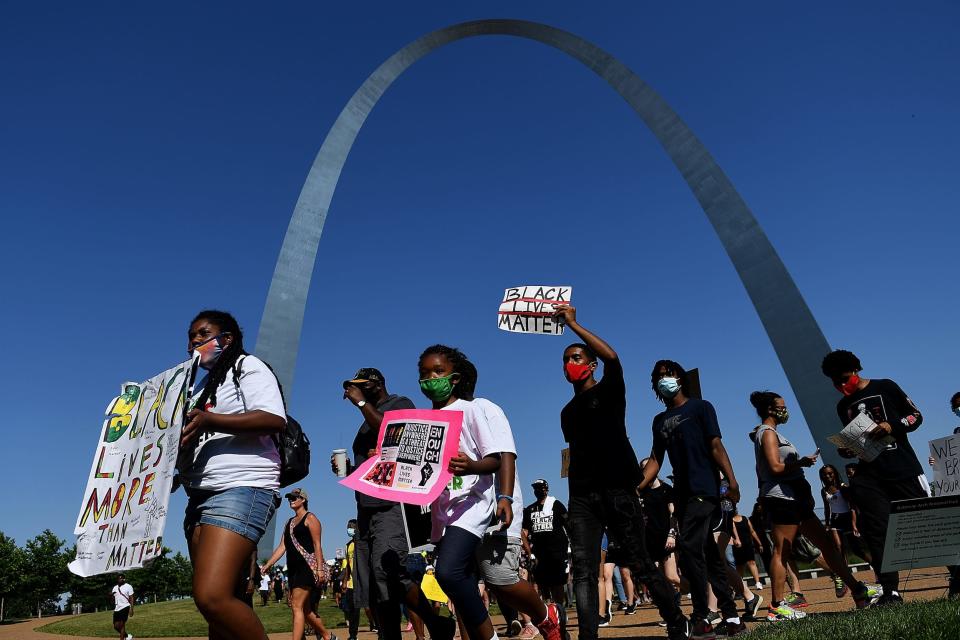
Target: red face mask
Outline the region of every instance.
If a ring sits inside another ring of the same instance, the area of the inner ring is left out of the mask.
[[[577,382],[585,380],[591,375],[591,364],[580,364],[569,361],[564,364],[564,372],[568,381],[573,382]]]
[[[851,395],[856,392],[860,381],[858,374],[853,374],[845,383],[835,386],[845,397]]]

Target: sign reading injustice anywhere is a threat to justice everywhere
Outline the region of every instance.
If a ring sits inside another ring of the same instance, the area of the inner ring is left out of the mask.
[[[459,411],[413,409],[385,411],[378,437],[377,454],[358,466],[352,474],[339,483],[370,496],[392,501],[422,506],[432,503],[445,488],[452,475],[448,468],[449,460],[457,454],[463,414]]]
[[[140,567],[160,555],[169,498],[178,454],[178,444],[184,417],[184,409],[193,367],[192,359],[140,383],[127,382],[121,385],[121,394],[108,404],[75,529],[77,551],[75,560],[69,564],[70,572],[83,577]]]
[[[538,286],[534,285],[506,288],[498,313],[498,328],[512,332],[552,335],[562,335],[564,327],[553,318],[556,306],[570,304],[572,293],[572,286]]]

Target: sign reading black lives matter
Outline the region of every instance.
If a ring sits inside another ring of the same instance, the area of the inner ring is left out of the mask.
[[[889,572],[913,568],[935,567],[960,564],[960,529],[957,525],[960,520],[960,496],[944,496],[931,498],[922,498],[892,502],[888,524],[881,572]]]
[[[534,285],[506,288],[498,313],[498,328],[512,332],[552,335],[563,335],[564,326],[553,319],[555,306],[571,304],[572,286],[538,286]]]

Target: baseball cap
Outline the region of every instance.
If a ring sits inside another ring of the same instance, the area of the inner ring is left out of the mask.
[[[296,488],[291,491],[285,495],[285,498],[289,500],[290,499],[302,498],[304,500],[308,500],[308,495],[306,490],[302,488]]]
[[[384,382],[383,374],[377,368],[360,368],[352,378],[343,382],[343,386],[345,387],[351,384],[357,384],[371,381]]]
[[[546,488],[550,488],[548,483],[545,479],[539,478],[534,481],[531,485],[532,487],[536,487],[540,485],[542,485]]]

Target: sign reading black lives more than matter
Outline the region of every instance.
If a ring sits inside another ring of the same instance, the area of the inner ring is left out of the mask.
[[[935,567],[960,564],[960,529],[957,525],[960,520],[960,496],[944,496],[931,498],[922,498],[892,502],[885,543],[882,572],[889,572],[914,568]]]
[[[503,330],[513,332],[552,335],[563,335],[564,326],[556,322],[553,316],[556,305],[571,304],[572,286],[520,286],[506,289],[498,312],[498,327]]]

